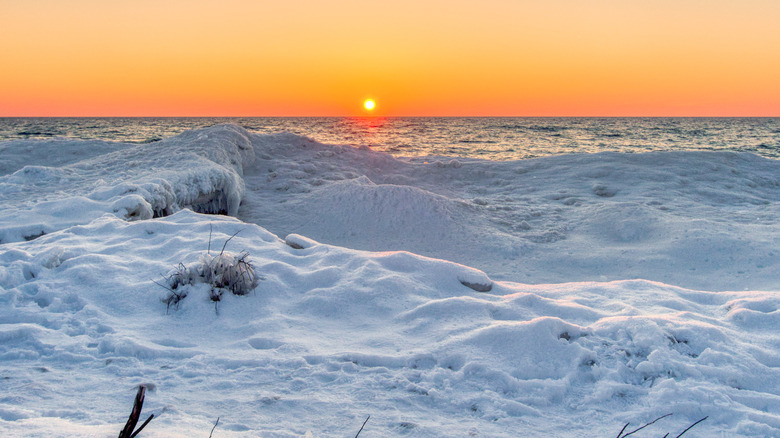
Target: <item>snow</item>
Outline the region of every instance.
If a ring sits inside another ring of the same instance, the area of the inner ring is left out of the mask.
[[[0,325],[0,433],[4,436],[103,436],[117,434],[128,417],[137,384],[148,385],[144,415],[156,414],[141,436],[203,436],[220,417],[214,436],[314,437],[353,436],[370,414],[361,436],[616,436],[626,422],[636,427],[673,412],[645,430],[653,436],[675,435],[707,415],[687,436],[777,436],[780,432],[780,256],[780,161],[724,151],[569,155],[506,163],[447,157],[400,159],[366,149],[324,144],[292,134],[258,135],[233,125],[221,125],[142,145],[57,140],[0,142]],[[194,280],[180,287],[188,292],[175,308],[166,305],[166,275],[218,257],[224,244],[226,257],[246,253],[260,284],[248,295],[223,294],[220,302],[210,300],[211,285]]]
[[[255,157],[247,132],[236,126],[225,125],[212,130],[190,131],[171,139],[142,145],[125,145],[121,147],[109,142],[66,140],[28,141],[11,141],[0,144],[0,167],[8,173],[0,177],[0,189],[5,207],[0,214],[0,243],[23,240],[78,224],[84,224],[109,212],[129,220],[148,219],[169,214],[181,208],[190,208],[198,212],[236,214],[243,194],[242,164],[250,164]],[[35,152],[26,163],[23,152],[32,148]],[[81,160],[71,155],[81,153]]]

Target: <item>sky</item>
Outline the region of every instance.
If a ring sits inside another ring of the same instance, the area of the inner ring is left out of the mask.
[[[321,0],[248,1],[243,0],[0,0],[0,116],[368,116],[362,102],[370,98],[377,104],[371,115],[390,116],[780,116],[780,0],[473,0],[395,0],[391,1]]]

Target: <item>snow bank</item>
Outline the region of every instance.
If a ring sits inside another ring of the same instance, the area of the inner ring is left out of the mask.
[[[254,156],[247,132],[237,126],[224,125],[202,130],[188,132],[162,141],[139,145],[119,144],[107,142],[67,140],[27,141],[13,141],[0,144],[2,151],[0,162],[0,199],[4,207],[0,214],[0,243],[27,240],[76,224],[84,224],[106,213],[111,213],[129,221],[168,215],[184,207],[205,213],[236,214],[244,191],[243,166],[252,163]]]
[[[245,173],[247,192],[237,217],[261,225],[277,235],[300,234],[324,243],[374,251],[399,250],[450,260],[486,271],[495,279],[544,284],[575,281],[611,281],[642,278],[686,287],[716,291],[746,289],[776,289],[780,281],[780,162],[745,153],[721,152],[663,152],[639,154],[607,153],[559,156],[511,162],[495,162],[460,158],[457,167],[444,157],[399,159],[369,150],[319,144],[304,137],[282,135],[252,137],[258,159]]]
[[[166,216],[184,207],[203,213],[226,213],[260,225],[279,236],[295,234],[329,244],[374,251],[400,250],[453,261],[488,272],[494,279],[541,284],[577,281],[612,281],[641,278],[706,291],[774,289],[780,280],[780,222],[780,161],[734,152],[663,152],[639,154],[608,153],[558,156],[511,162],[495,162],[463,158],[431,157],[400,159],[365,148],[321,144],[309,138],[290,134],[257,135],[234,125],[219,125],[143,145],[58,140],[1,142],[0,168],[7,173],[0,178],[0,242],[21,241],[73,225],[87,223],[107,212],[128,220]]]
[[[776,292],[700,292],[642,280],[533,286],[491,281],[484,273],[461,265],[404,252],[365,252],[323,244],[295,235],[285,242],[259,227],[226,217],[205,216],[185,210],[164,218],[129,223],[110,215],[26,242],[0,245],[0,372],[7,397],[0,399],[0,430],[6,436],[110,434],[121,428],[138,384],[149,385],[145,411],[157,415],[144,432],[148,436],[189,436],[209,430],[218,415],[220,436],[341,436],[355,432],[367,415],[372,415],[365,432],[380,436],[513,436],[522,435],[613,436],[627,422],[639,425],[672,411],[674,415],[653,426],[654,433],[678,432],[706,415],[709,419],[695,428],[698,435],[771,436],[780,433],[780,337],[770,328],[780,325],[780,299]],[[219,247],[238,230],[227,250],[246,251],[262,281],[248,296],[224,295],[216,310],[205,289],[192,288],[187,299],[166,315],[165,289],[154,283],[176,264],[196,262],[211,247]],[[492,291],[483,294],[463,285],[463,280],[492,283]]]

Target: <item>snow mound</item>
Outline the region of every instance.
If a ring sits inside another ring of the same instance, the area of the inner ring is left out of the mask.
[[[32,238],[73,225],[86,223],[108,212],[126,220],[137,220],[168,215],[185,207],[200,212],[236,215],[244,192],[243,167],[255,159],[248,132],[234,125],[224,125],[196,131],[190,131],[166,140],[140,145],[123,145],[109,142],[62,140],[5,142],[0,147],[11,157],[0,164],[6,174],[0,176],[0,200],[5,207],[0,213],[0,243],[19,241]],[[21,164],[24,153],[31,152],[25,166]]]
[[[774,289],[780,278],[780,256],[776,243],[780,236],[780,161],[734,152],[682,152],[574,154],[511,162],[444,157],[397,158],[365,148],[321,144],[307,137],[290,134],[258,135],[234,125],[220,125],[141,145],[75,140],[15,141],[1,143],[0,168],[6,172],[0,179],[0,243],[24,241],[109,214],[128,220],[141,220],[168,215],[185,207],[198,212],[229,214],[262,226],[279,236],[300,235],[324,243],[371,251],[399,250],[449,260],[488,272],[493,279],[545,284],[573,281],[611,281],[640,278],[704,290]]]
[[[285,239],[285,243],[289,246],[295,249],[307,249],[312,247],[318,244],[317,242],[304,236],[302,236],[295,234],[289,234]]]
[[[284,241],[260,227],[223,216],[209,216],[183,210],[165,218],[129,222],[110,215],[25,242],[0,245],[0,374],[8,396],[0,400],[0,431],[5,435],[107,435],[120,429],[138,383],[156,389],[147,394],[145,411],[156,416],[144,432],[150,436],[185,436],[208,430],[219,415],[222,433],[238,436],[342,436],[347,425],[358,427],[370,413],[369,430],[376,435],[457,436],[465,433],[497,437],[525,435],[614,436],[626,422],[641,424],[673,411],[674,415],[653,426],[652,432],[679,432],[705,415],[710,418],[696,427],[698,435],[769,436],[780,434],[780,362],[778,334],[766,328],[777,326],[780,304],[777,292],[701,292],[643,280],[534,286],[490,280],[483,272],[462,265],[405,252],[365,252],[315,242],[302,236],[290,236]],[[252,292],[243,296],[225,294],[216,313],[207,293],[192,293],[175,312],[166,313],[165,290],[153,282],[177,264],[194,265],[211,242],[223,242],[234,235],[229,247],[244,252],[262,279]],[[488,294],[463,286],[463,282],[493,286]]]
[[[415,187],[394,185],[377,185],[365,176],[354,179],[336,182],[323,187],[287,203],[289,208],[295,208],[302,204],[317,211],[326,211],[334,206],[351,206],[348,212],[336,209],[337,216],[328,222],[328,232],[335,236],[354,236],[358,234],[369,236],[379,235],[409,239],[409,235],[413,235],[420,224],[425,224],[421,235],[414,236],[421,239],[443,238],[449,230],[453,229],[458,215],[458,206],[449,199]],[[436,230],[436,235],[428,235],[432,230]]]
[[[449,260],[489,272],[493,279],[543,284],[576,281],[612,281],[640,278],[704,290],[774,289],[780,280],[780,255],[776,243],[780,235],[780,161],[745,153],[697,151],[632,154],[606,153],[565,155],[510,162],[497,162],[459,158],[456,165],[443,157],[396,158],[370,150],[326,145],[288,134],[275,136],[251,136],[258,159],[245,169],[246,193],[237,217],[247,222],[256,223],[279,235],[302,234],[319,242],[372,251],[399,250]]]

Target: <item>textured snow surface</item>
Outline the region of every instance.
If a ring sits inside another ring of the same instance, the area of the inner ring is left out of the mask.
[[[254,162],[254,153],[246,131],[234,125],[223,125],[208,130],[190,131],[167,140],[140,145],[119,145],[110,142],[70,140],[14,141],[0,143],[0,170],[7,173],[0,176],[0,198],[4,207],[0,213],[0,243],[30,239],[71,225],[87,223],[107,212],[130,221],[166,215],[185,207],[204,213],[236,214],[244,189],[243,166]],[[32,151],[28,157],[25,151]]]
[[[579,155],[502,163],[448,158],[401,160],[364,149],[327,145],[289,134],[259,136],[228,124],[144,145],[65,141],[0,143],[0,202],[0,389],[0,436],[116,436],[126,420],[138,384],[149,386],[143,415],[156,414],[141,436],[206,436],[219,416],[214,436],[353,437],[367,416],[372,415],[360,436],[483,437],[548,436],[616,436],[626,421],[637,427],[670,412],[674,414],[645,429],[650,436],[676,435],[698,419],[709,416],[686,436],[780,436],[780,280],[778,216],[780,162],[745,154],[707,152]],[[178,308],[166,308],[165,276],[179,265],[190,266],[223,248],[236,255],[245,252],[260,281],[253,293],[212,302],[208,284],[192,283]],[[19,152],[29,146],[47,148],[49,154]],[[190,211],[237,213],[239,219]],[[128,215],[135,205],[144,214]]]
[[[777,289],[780,267],[780,162],[746,153],[720,152],[661,152],[641,154],[606,153],[569,155],[509,162],[502,162],[434,157],[400,160],[384,154],[354,148],[319,144],[295,135],[254,136],[253,141],[258,159],[246,176],[247,193],[237,216],[243,220],[259,224],[279,236],[295,233],[326,243],[370,251],[402,250],[453,261],[487,271],[493,279],[542,284],[575,281],[606,281],[642,278],[685,287],[716,291],[742,289]]]

